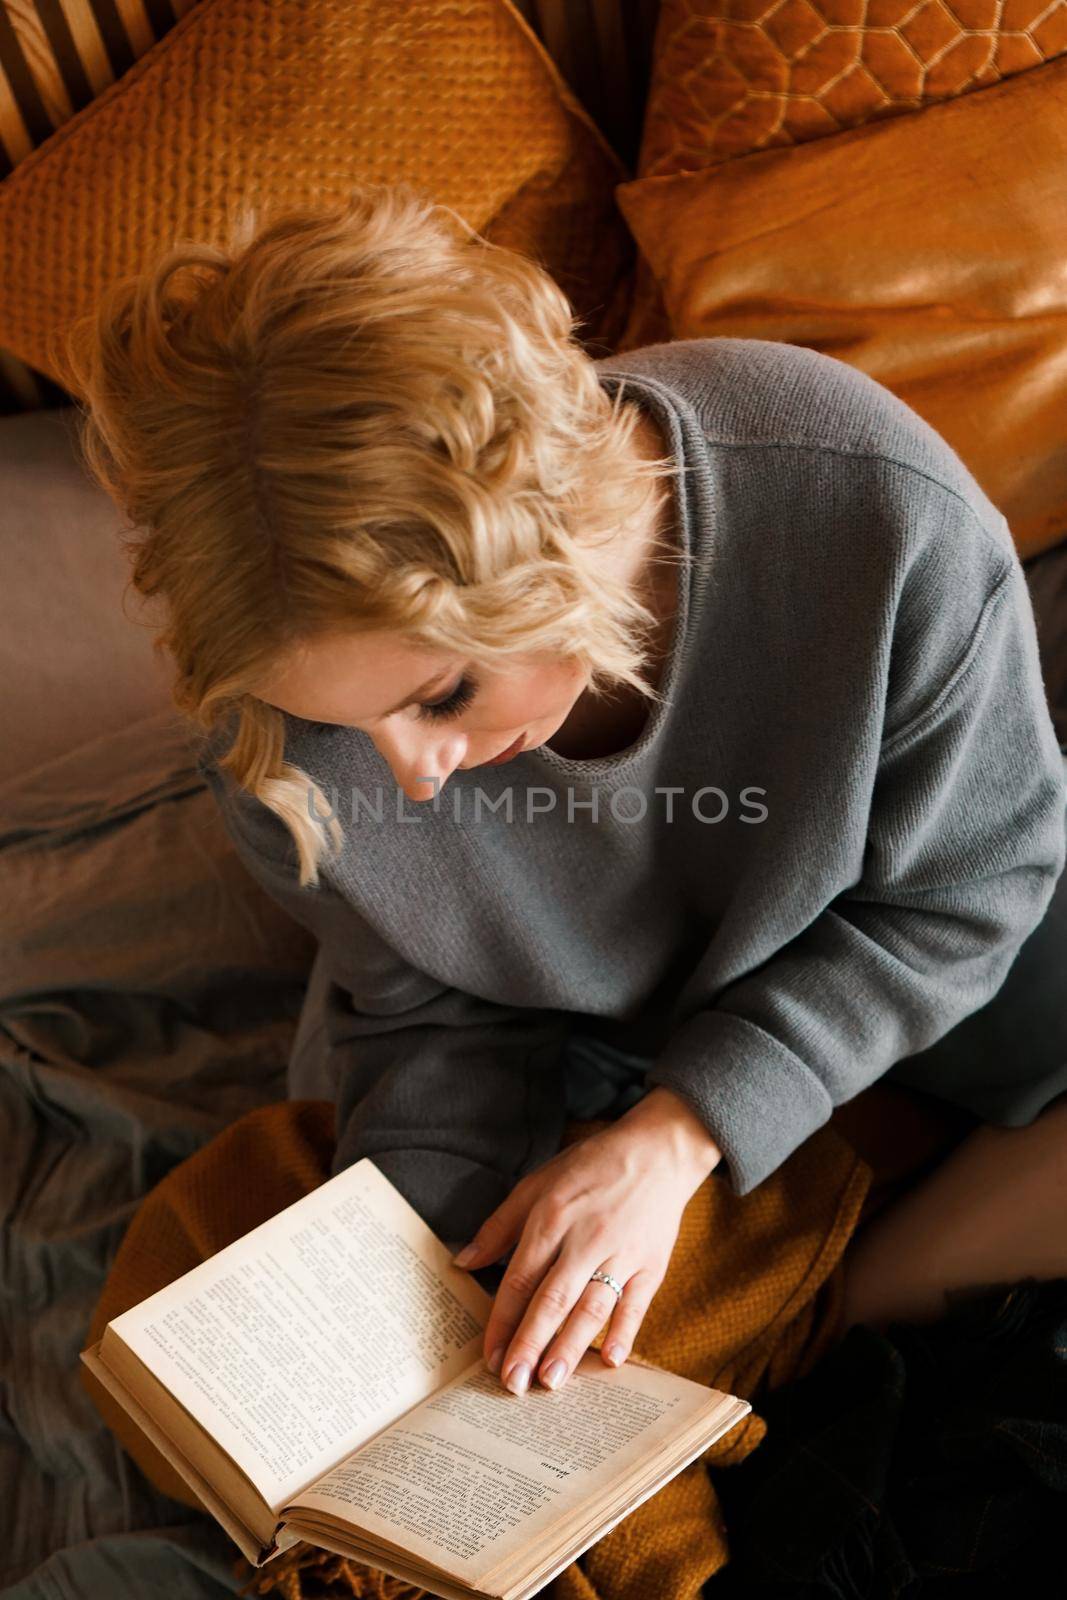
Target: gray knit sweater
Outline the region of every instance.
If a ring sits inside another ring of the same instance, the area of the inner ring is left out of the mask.
[[[238,852],[265,889],[321,941],[298,1044],[321,1053],[338,1110],[335,1172],[369,1155],[449,1244],[466,1240],[521,1176],[556,1152],[565,1118],[563,1042],[572,1027],[655,1059],[648,1083],[670,1086],[695,1110],[725,1153],[717,1174],[742,1195],[760,1183],[842,1103],[987,1002],[1044,912],[1064,864],[1064,772],[1044,693],[1029,595],[1006,522],[946,441],[887,389],[842,361],[781,342],[719,338],[660,345],[597,363],[607,392],[621,384],[660,420],[680,469],[671,484],[693,568],[683,580],[659,706],[632,747],[606,759],[576,762],[539,746],[502,766],[453,773],[434,802],[408,802],[365,732],[286,719],[286,754],[335,800],[347,843],[316,889],[296,887],[296,849],[280,821],[218,774],[208,741],[201,761]]]

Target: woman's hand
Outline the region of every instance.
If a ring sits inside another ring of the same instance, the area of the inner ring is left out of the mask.
[[[515,1245],[485,1329],[484,1349],[489,1366],[514,1394],[524,1393],[535,1370],[543,1384],[555,1389],[565,1382],[606,1320],[612,1321],[601,1355],[609,1365],[619,1366],[629,1354],[645,1314],[666,1273],[686,1204],[723,1155],[694,1111],[673,1091],[657,1085],[614,1124],[565,1149],[518,1182],[508,1197],[485,1221],[470,1245],[453,1259],[464,1268],[485,1268]],[[624,1289],[619,1301],[610,1285],[589,1279],[597,1269],[609,1273]]]

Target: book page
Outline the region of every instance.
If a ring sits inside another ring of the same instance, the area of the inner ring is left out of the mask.
[[[618,1482],[704,1415],[710,1417],[725,1400],[719,1392],[664,1371],[629,1363],[611,1370],[590,1350],[559,1391],[533,1386],[522,1396],[511,1395],[481,1362],[474,1365],[363,1447],[300,1496],[295,1512],[328,1512],[366,1533],[391,1542],[472,1587],[482,1587],[489,1575],[519,1549],[554,1533],[560,1518],[576,1516],[587,1501],[610,1497]]]
[[[117,1319],[110,1326],[243,1470],[275,1513],[311,1482],[478,1357],[491,1299],[469,1275],[451,1265],[449,1251],[369,1158],[364,1158]]]

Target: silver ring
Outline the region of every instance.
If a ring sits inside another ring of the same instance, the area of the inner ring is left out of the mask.
[[[601,1270],[597,1270],[591,1276],[589,1282],[601,1281],[609,1285],[615,1293],[617,1300],[621,1300],[623,1292],[623,1288],[613,1276]]]

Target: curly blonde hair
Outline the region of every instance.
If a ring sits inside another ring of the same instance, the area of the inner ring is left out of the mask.
[[[282,655],[323,632],[392,629],[416,647],[458,654],[489,666],[522,652],[549,652],[584,665],[594,695],[625,682],[652,701],[660,698],[639,672],[656,618],[627,587],[606,575],[599,553],[636,519],[651,527],[667,494],[656,481],[676,471],[672,460],[640,460],[630,442],[640,408],[602,390],[566,295],[536,261],[487,242],[450,209],[404,185],[364,185],[333,210],[300,209],[260,224],[254,207],[238,212],[226,247],[181,239],[138,276],[117,282],[64,337],[54,359],[78,408],[78,437],[86,469],[126,516],[132,584],[143,597],[162,596],[166,621],[154,643],[175,665],[172,695],[176,709],[208,734],[233,719],[235,738],[217,764],[285,823],[297,847],[301,887],[317,885],[327,801],[311,777],[285,759],[285,715],[254,694]],[[651,546],[664,562],[683,559],[663,538]],[[338,850],[344,835],[332,816],[329,835]]]

